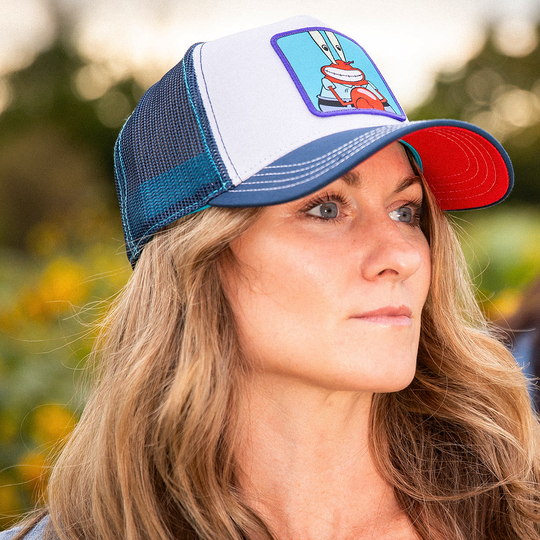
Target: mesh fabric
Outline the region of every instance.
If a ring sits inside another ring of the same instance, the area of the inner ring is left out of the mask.
[[[155,232],[181,217],[203,208],[209,200],[233,186],[220,157],[205,112],[195,76],[192,57],[194,45],[186,54],[183,60],[147,91],[122,129],[115,147],[115,176],[128,257],[133,266],[136,262],[144,245]]]

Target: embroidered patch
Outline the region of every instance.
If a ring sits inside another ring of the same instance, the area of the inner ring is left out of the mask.
[[[277,34],[271,38],[271,43],[293,80],[309,110],[315,115],[325,116],[362,113],[382,115],[401,120],[406,120],[405,114],[374,63],[361,46],[344,35],[327,28],[309,28]]]

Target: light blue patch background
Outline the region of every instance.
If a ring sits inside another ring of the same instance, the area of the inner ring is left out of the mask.
[[[305,31],[280,37],[275,41],[295,72],[314,108],[318,111],[318,96],[321,91],[323,75],[320,67],[330,64],[330,60],[320,49],[309,34]],[[373,63],[360,46],[341,34],[334,32],[344,52],[346,61],[353,61],[352,66],[362,70],[367,80],[374,84],[380,93],[384,95],[394,110],[396,115],[404,115],[403,111],[392,95]],[[320,30],[332,54],[337,61],[340,57],[328,40],[324,30]],[[361,111],[361,109],[354,109],[354,111]]]

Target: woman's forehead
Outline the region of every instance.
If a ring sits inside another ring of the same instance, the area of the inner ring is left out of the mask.
[[[383,149],[344,174],[339,178],[348,186],[355,188],[360,188],[374,179],[380,180],[381,174],[391,182],[393,191],[399,193],[415,183],[422,185],[422,179],[413,169],[410,162],[404,147],[398,143],[394,143]]]

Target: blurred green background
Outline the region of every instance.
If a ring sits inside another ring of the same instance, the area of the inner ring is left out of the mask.
[[[119,128],[142,94],[141,84],[129,76],[99,84],[107,75],[80,55],[64,25],[59,23],[57,35],[51,46],[38,54],[30,64],[0,79],[0,99],[4,104],[0,117],[0,529],[9,525],[17,514],[30,509],[42,492],[46,480],[47,458],[74,426],[86,398],[78,380],[94,338],[92,324],[106,308],[107,301],[123,286],[131,273],[125,254],[113,183],[112,148]],[[517,307],[525,289],[540,271],[540,47],[537,35],[531,47],[513,54],[498,46],[493,27],[486,30],[484,45],[458,70],[439,73],[432,91],[410,115],[410,119],[453,118],[471,121],[487,129],[504,143],[515,165],[516,187],[505,205],[491,209],[454,215],[482,305],[493,320],[509,316]]]

